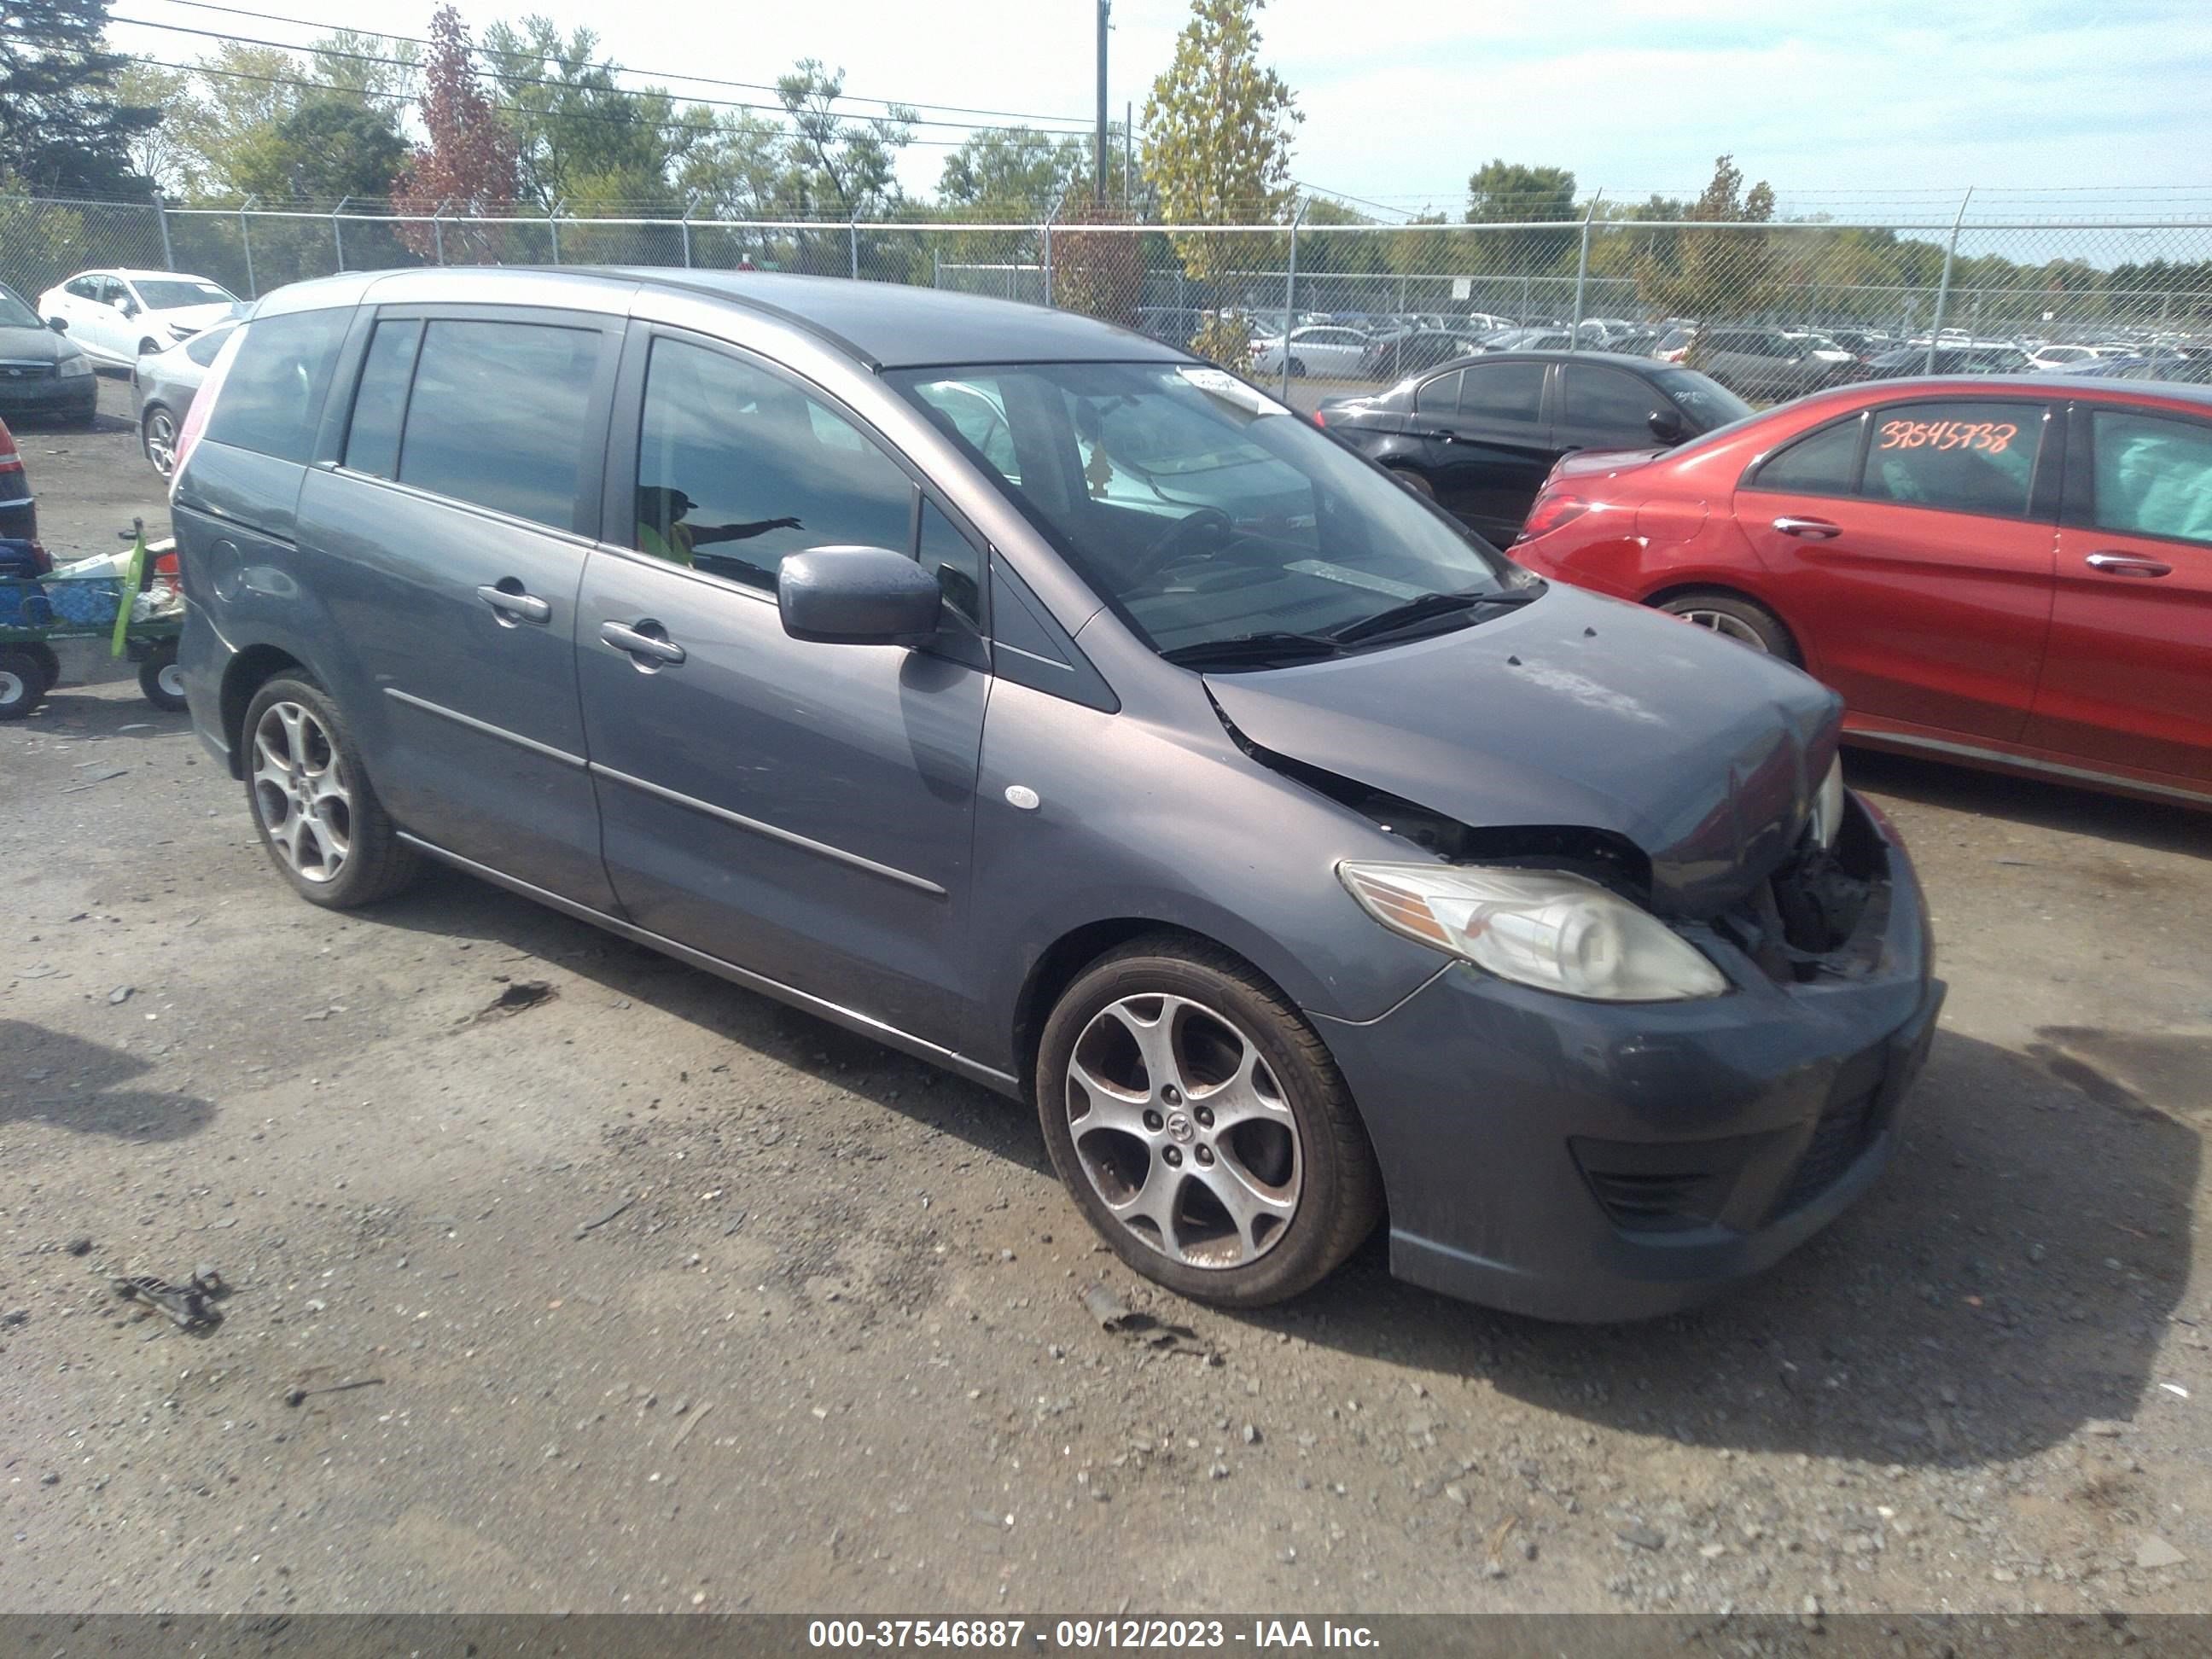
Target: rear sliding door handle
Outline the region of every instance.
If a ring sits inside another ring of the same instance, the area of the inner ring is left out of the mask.
[[[550,619],[552,609],[547,600],[525,592],[514,578],[507,578],[502,585],[482,585],[475,589],[480,599],[501,616],[502,620],[514,619],[543,624]]]
[[[603,622],[599,633],[603,641],[641,660],[641,666],[647,662],[675,665],[686,661],[685,648],[668,639],[657,623],[647,621],[633,626],[613,621]]]
[[[1823,520],[1784,515],[1773,520],[1773,528],[1781,533],[1799,538],[1815,539],[1832,539],[1840,535],[1840,527],[1832,522]]]
[[[2171,574],[2172,566],[2150,558],[2113,551],[2101,551],[2087,555],[2084,563],[2100,572],[2118,576],[2139,578],[2159,578]]]

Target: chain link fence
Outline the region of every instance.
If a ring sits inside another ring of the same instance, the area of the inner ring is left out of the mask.
[[[1731,224],[1632,216],[1514,224],[1370,223],[1322,198],[1305,201],[1292,223],[1189,226],[1094,222],[1042,210],[1028,223],[860,222],[447,212],[407,217],[340,204],[328,211],[0,198],[0,279],[28,297],[88,267],[169,268],[210,276],[244,296],[334,271],[448,264],[614,264],[792,271],[929,287],[1075,309],[1182,343],[1271,380],[1312,382],[1310,392],[1377,387],[1481,345],[1638,353],[1701,367],[1747,397],[1779,396],[1828,380],[1924,371],[2056,369],[2176,380],[2212,380],[2212,219],[2180,216],[2128,222],[1954,216],[1886,222],[1786,222]]]

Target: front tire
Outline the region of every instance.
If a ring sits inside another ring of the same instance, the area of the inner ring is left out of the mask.
[[[420,867],[415,851],[400,841],[361,764],[342,713],[322,688],[303,677],[281,676],[264,683],[248,706],[241,732],[246,790],[257,830],[272,861],[301,897],[326,908],[352,908],[392,897],[413,881]]]
[[[0,647],[0,721],[27,718],[43,702],[54,679],[46,659],[34,647]]]
[[[1288,367],[1288,371],[1292,379],[1305,379],[1307,373],[1306,367],[1301,359],[1294,358],[1291,359]]]
[[[1770,654],[1794,666],[1802,666],[1802,653],[1786,626],[1771,611],[1747,597],[1713,589],[1684,593],[1670,598],[1658,606],[1662,611],[1720,634],[1747,647]]]
[[[1436,499],[1435,487],[1425,476],[1410,468],[1395,466],[1389,469],[1392,477],[1412,493],[1431,501]]]
[[[1308,1289],[1334,1270],[1372,1230],[1382,1209],[1380,1176],[1363,1125],[1327,1048],[1285,997],[1236,957],[1205,942],[1164,933],[1134,940],[1088,968],[1059,1000],[1043,1030],[1033,1082],[1042,1130],[1056,1170],[1095,1229],[1133,1270],[1193,1300],[1241,1308],[1276,1303]]]
[[[147,409],[142,426],[142,442],[148,459],[160,476],[166,480],[173,475],[176,434],[175,418],[166,406],[156,404]]]

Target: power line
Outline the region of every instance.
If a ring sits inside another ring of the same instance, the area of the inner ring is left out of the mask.
[[[358,52],[321,46],[306,46],[112,15],[112,22],[205,38],[232,44],[264,47],[325,58],[404,69],[418,69],[422,66],[403,58]],[[500,66],[501,60],[532,57],[480,46],[473,49],[476,54],[494,60],[493,78],[510,86],[534,86],[562,90],[635,97],[653,95],[647,89],[616,86],[592,88],[574,82],[516,74]],[[704,106],[788,116],[788,106],[684,94],[680,101]],[[1040,131],[979,123],[926,119],[917,117],[899,125],[975,131]],[[1071,130],[1051,136],[1080,137],[1080,131]],[[898,119],[890,116],[854,118]]]
[[[258,19],[425,46],[435,44],[428,38],[318,22],[311,20],[216,3],[212,0],[164,0],[165,3]],[[1024,122],[1076,123],[1079,118],[957,106],[914,100],[888,100],[841,92],[841,101],[903,106],[917,109],[935,109],[950,113],[996,116]],[[773,93],[781,90],[776,85],[701,76],[683,72],[631,67],[624,72],[693,83]],[[586,60],[566,60],[547,53],[542,59],[562,69],[594,66]],[[477,46],[471,49],[480,54],[490,53],[491,48]]]

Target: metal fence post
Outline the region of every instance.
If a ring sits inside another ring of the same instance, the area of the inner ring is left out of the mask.
[[[1571,318],[1567,349],[1571,353],[1578,349],[1579,329],[1583,320],[1592,225],[1595,211],[1603,192],[1600,191],[1593,196],[1587,208],[1582,227]]]
[[[432,216],[432,226],[436,261],[441,268],[445,264],[445,252],[442,231],[442,216],[450,201],[447,200],[441,202],[434,210]]]
[[[156,215],[162,246],[163,268],[173,271],[175,267],[164,199],[158,189],[152,193],[151,200]]]
[[[860,276],[860,259],[856,216],[848,219],[848,229],[850,259],[850,273],[853,279],[857,281]]]
[[[941,257],[941,250],[933,248],[933,289],[942,289]]]
[[[690,220],[696,209],[697,198],[696,193],[688,198],[680,222],[684,266],[688,269],[691,267],[692,260]]]
[[[1042,302],[1048,307],[1054,303],[1054,272],[1053,253],[1053,233],[1054,222],[1066,198],[1065,191],[1053,202],[1041,227],[1042,249]]]
[[[247,213],[258,201],[258,195],[249,195],[238,211],[249,297],[258,299],[258,288],[253,269]]]
[[[558,216],[565,201],[556,201],[549,207],[547,220],[551,263],[557,266],[561,263],[558,237]]]
[[[1288,244],[1282,341],[1281,398],[1286,404],[1290,401],[1291,362],[1291,337],[1295,318],[1298,232],[1310,203],[1301,198],[1291,226]]]
[[[1946,313],[1957,245],[1963,221],[1973,192],[1972,187],[1969,187],[1963,197],[1947,243],[1924,365],[1924,372],[1932,375],[1936,371],[1936,354]]]
[[[351,199],[349,194],[343,198],[331,216],[337,272],[343,273],[345,265],[340,217]]]

